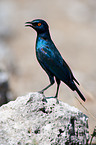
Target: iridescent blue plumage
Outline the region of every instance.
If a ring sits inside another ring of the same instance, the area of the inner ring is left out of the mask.
[[[69,67],[62,57],[58,50],[54,44],[50,36],[48,24],[43,20],[39,19],[36,19],[31,22],[27,22],[26,25],[27,26],[29,26],[36,30],[37,34],[36,45],[36,56],[38,61],[42,67],[46,72],[48,75],[50,80],[50,84],[45,88],[41,91],[42,93],[52,85],[53,85],[55,81],[54,80],[54,76],[56,79],[57,85],[57,89],[55,97],[56,99],[58,95],[58,93],[60,83],[60,81],[62,81],[72,90],[77,92],[83,101],[85,101],[85,99],[81,92],[79,90],[74,82],[74,81],[79,85],[78,81],[75,79],[70,68]]]

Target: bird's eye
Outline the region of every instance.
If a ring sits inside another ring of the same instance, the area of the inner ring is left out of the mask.
[[[41,26],[41,23],[38,23],[38,26]]]

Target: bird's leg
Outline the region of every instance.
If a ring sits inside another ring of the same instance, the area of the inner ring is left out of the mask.
[[[54,84],[49,84],[49,85],[40,91],[38,92],[42,94],[43,94],[45,90],[46,90]]]
[[[46,87],[40,91],[38,92],[43,94],[45,90],[46,90],[53,85],[55,81],[54,82],[54,77],[53,76],[49,76],[50,82],[50,84]]]
[[[60,85],[60,84],[61,83],[57,84],[57,89],[56,94],[54,98],[57,98],[58,96],[59,89]]]
[[[59,103],[58,98],[57,100],[59,90],[60,84],[60,79],[59,81],[56,77],[57,87],[57,89],[56,94],[54,98],[56,98],[57,102],[58,105]]]
[[[55,98],[56,98],[57,102],[58,105],[59,103],[58,98],[57,100],[59,90],[60,84],[60,79],[59,81],[56,77],[57,87],[57,89],[55,97],[51,96],[52,97],[46,97],[46,99]]]

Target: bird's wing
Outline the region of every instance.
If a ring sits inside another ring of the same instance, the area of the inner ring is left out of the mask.
[[[72,73],[69,67],[66,62],[65,62],[60,54],[59,52],[58,54],[58,50],[54,51],[50,48],[47,47],[49,46],[41,48],[38,50],[39,60],[44,66],[45,66],[48,71],[49,71],[60,80],[61,80],[66,83],[68,83],[73,80]]]

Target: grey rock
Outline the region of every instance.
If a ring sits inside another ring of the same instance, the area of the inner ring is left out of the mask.
[[[29,94],[25,96],[19,97],[14,101],[12,101],[7,104],[0,107],[0,144],[5,145],[54,145],[58,145],[77,144],[83,144],[83,145],[87,144],[87,142],[89,138],[88,123],[88,119],[86,115],[85,115],[75,107],[72,107],[67,104],[60,101],[59,100],[59,104],[56,104],[56,99],[44,99],[44,95],[37,93],[29,93]]]

